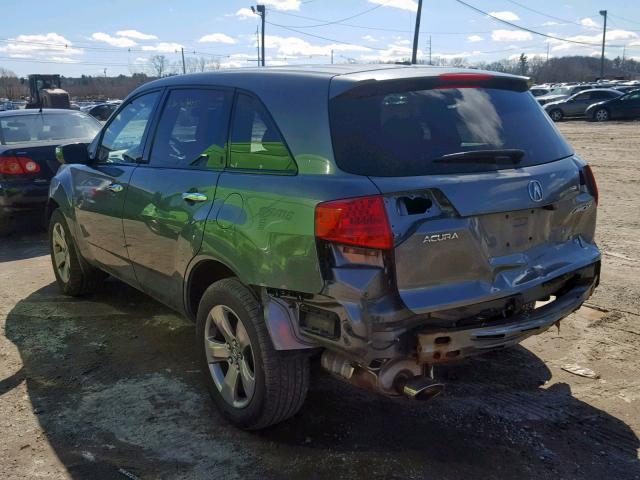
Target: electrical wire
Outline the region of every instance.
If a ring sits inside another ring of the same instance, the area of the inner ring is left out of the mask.
[[[377,9],[386,5],[390,0],[385,1],[387,2],[382,3],[358,13],[338,20],[328,21],[325,23],[315,25],[300,27],[301,28],[312,28],[330,25],[341,23],[348,20],[361,16]],[[282,13],[284,12],[274,11],[269,9],[270,12],[275,12]],[[291,14],[291,16],[296,16],[295,14]]]
[[[509,2],[522,8],[545,17],[560,21],[564,23],[567,23],[583,27],[585,26],[580,23],[576,22],[570,20],[564,19],[551,15],[545,13],[534,9],[520,3],[514,0],[506,0]]]
[[[454,0],[458,3],[476,12],[477,13],[490,18],[497,22],[505,24],[523,31],[526,31],[530,33],[551,39],[564,42],[582,45],[597,47],[602,45],[598,43],[592,43],[558,37],[553,35],[547,34],[530,29],[499,18],[462,0]],[[610,47],[623,47],[620,45],[606,45]]]
[[[312,37],[336,43],[340,44],[349,45],[365,48],[373,50],[384,51],[388,50],[387,48],[383,48],[356,44],[351,42],[347,42],[326,37],[301,31],[294,28],[274,23],[267,21],[264,22],[267,24],[288,30],[293,32]]]

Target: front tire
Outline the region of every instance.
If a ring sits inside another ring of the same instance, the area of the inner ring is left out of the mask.
[[[599,108],[601,109],[597,109],[594,113],[594,120],[598,122],[602,122],[607,121],[610,119],[610,115],[608,110],[605,108]]]
[[[309,382],[309,363],[307,354],[294,351],[276,351],[271,342],[259,303],[251,291],[234,277],[217,281],[205,291],[198,307],[196,337],[201,367],[208,390],[214,402],[225,418],[238,427],[250,430],[262,429],[291,417],[300,409],[306,396]]]
[[[57,283],[62,293],[71,296],[78,296],[91,293],[95,290],[98,284],[106,275],[99,270],[91,266],[80,256],[70,232],[65,218],[59,209],[56,209],[51,216],[49,224],[49,234],[50,252],[53,268]]]
[[[558,122],[562,120],[564,115],[563,116],[563,112],[559,109],[553,109],[549,114],[550,118],[555,122]]]

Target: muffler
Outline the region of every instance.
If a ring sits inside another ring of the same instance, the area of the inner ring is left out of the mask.
[[[357,386],[389,396],[403,396],[420,401],[427,401],[439,395],[444,389],[444,384],[434,382],[432,378],[422,376],[423,367],[407,357],[390,361],[377,371],[359,366],[340,354],[330,351],[325,351],[322,355],[322,365],[325,369]]]
[[[420,401],[427,401],[432,399],[442,393],[445,387],[444,384],[434,382],[428,378],[420,376],[416,376],[407,380],[402,387],[402,393],[408,398]]]

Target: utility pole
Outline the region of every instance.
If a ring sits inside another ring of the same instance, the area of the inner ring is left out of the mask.
[[[331,64],[335,63],[334,62],[334,51],[335,50],[331,49]]]
[[[104,76],[106,79],[107,75],[107,68],[104,68]]]
[[[429,35],[429,65],[432,65],[432,43],[431,39],[432,39],[431,35]]]
[[[412,59],[411,63],[416,65],[417,61],[417,53],[418,45],[419,33],[421,14],[422,4],[422,0],[418,0],[418,9],[417,9],[415,26],[414,35],[413,48],[412,55]]]
[[[266,12],[265,5],[258,4],[255,8],[251,5],[251,10],[255,13],[259,14],[261,18],[261,65],[265,67],[265,18]]]
[[[182,62],[183,75],[184,74],[186,74],[186,69],[184,53],[184,48],[181,48]]]
[[[602,80],[604,77],[604,72],[605,50],[605,40],[606,36],[607,18],[607,10],[600,10],[599,12],[604,18],[603,32],[602,47],[601,58],[600,79]]]

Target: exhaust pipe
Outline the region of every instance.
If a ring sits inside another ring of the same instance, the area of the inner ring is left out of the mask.
[[[408,398],[420,401],[427,401],[437,396],[444,391],[444,384],[436,383],[429,379],[421,376],[417,376],[408,379],[401,389],[402,393]]]

